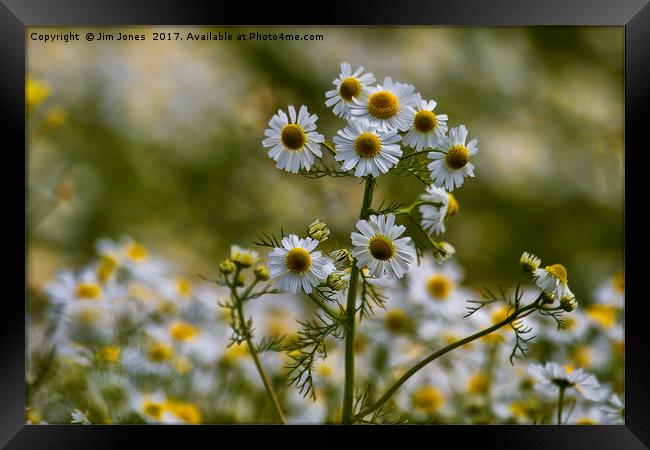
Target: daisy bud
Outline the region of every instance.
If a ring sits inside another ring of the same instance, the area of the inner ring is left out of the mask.
[[[319,219],[318,219],[313,222],[307,227],[307,232],[308,236],[320,242],[323,242],[327,240],[330,232],[326,224]]]
[[[254,264],[259,260],[258,252],[242,248],[236,245],[231,246],[230,258],[234,263],[244,268],[250,267]]]
[[[454,256],[455,252],[455,248],[450,244],[446,242],[439,242],[436,248],[434,248],[433,253],[438,263],[442,263],[448,260]]]
[[[343,273],[339,272],[332,272],[327,278],[327,285],[333,290],[337,291],[341,291],[349,287],[349,281],[343,277]]]
[[[560,300],[560,306],[565,310],[563,311],[569,312],[573,311],[578,307],[578,303],[575,297],[575,295],[571,294],[567,295],[564,295]]]
[[[551,304],[554,303],[555,299],[554,295],[545,291],[542,291],[542,299],[543,303],[547,304]]]
[[[524,251],[520,258],[519,263],[525,273],[531,273],[538,269],[541,263],[541,259],[534,255]]]
[[[334,265],[336,269],[342,271],[347,269],[351,267],[353,263],[353,257],[350,252],[346,249],[340,249],[332,252],[330,256],[332,257]]]
[[[444,221],[448,219],[457,213],[459,209],[459,205],[453,194],[449,193],[448,194],[448,202],[447,211],[444,217]]]
[[[263,281],[267,281],[270,277],[269,269],[265,266],[259,266],[255,268],[254,272],[256,279]]]
[[[220,272],[227,275],[233,273],[235,269],[235,266],[233,262],[228,259],[220,263],[219,268]]]

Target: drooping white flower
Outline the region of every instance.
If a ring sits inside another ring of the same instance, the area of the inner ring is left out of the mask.
[[[523,252],[520,258],[520,265],[524,271],[524,272],[531,273],[538,269],[541,263],[541,259],[534,255],[528,252]]]
[[[393,130],[406,131],[411,127],[415,113],[415,109],[421,98],[415,91],[415,86],[392,81],[391,77],[386,77],[383,84],[369,88],[368,94],[353,99],[354,103],[351,107],[351,119],[359,119],[364,118],[381,131],[389,131]]]
[[[433,160],[427,167],[431,173],[431,177],[435,185],[439,187],[443,186],[449,191],[460,187],[463,183],[466,176],[474,177],[474,166],[470,161],[470,157],[476,155],[478,151],[477,139],[472,139],[467,145],[466,142],[468,132],[464,124],[451,129],[441,142],[440,149],[429,153],[428,158]]]
[[[322,157],[322,152],[319,145],[324,142],[324,136],[316,132],[317,115],[309,113],[306,106],[301,106],[297,115],[294,106],[288,106],[289,116],[281,110],[269,120],[269,128],[265,130],[265,138],[262,143],[264,147],[271,148],[267,155],[278,163],[276,167],[292,173],[297,173],[301,167],[308,171],[314,163],[314,156]]]
[[[350,64],[344,62],[340,64],[341,70],[339,76],[331,82],[335,85],[336,89],[327,91],[325,95],[327,99],[324,104],[328,107],[333,107],[333,113],[342,118],[348,120],[350,117],[350,106],[354,104],[354,99],[362,96],[367,95],[368,87],[377,80],[371,72],[362,75],[364,68],[360,67],[353,72],[352,71]]]
[[[309,238],[301,239],[295,233],[282,238],[282,247],[277,247],[269,254],[268,265],[272,278],[279,278],[276,284],[279,288],[295,294],[302,290],[307,293],[311,293],[313,288],[328,277],[324,266],[330,261],[325,257],[323,257],[320,251],[314,251],[320,241]]]
[[[423,228],[430,234],[440,234],[445,232],[445,221],[456,213],[459,208],[458,203],[453,195],[442,188],[434,186],[427,186],[425,194],[420,195],[420,200],[428,202],[419,206],[419,211],[421,215],[421,221]],[[439,203],[439,206],[434,205]]]
[[[355,120],[348,122],[348,126],[338,132],[333,139],[336,149],[335,159],[342,162],[342,170],[349,170],[356,167],[355,176],[362,177],[370,174],[376,178],[381,173],[387,173],[390,168],[397,164],[402,153],[399,143],[402,139],[395,129],[388,132],[381,131],[367,120]]]
[[[573,295],[569,289],[568,284],[568,274],[566,268],[560,264],[553,264],[543,268],[539,268],[533,271],[533,279],[537,287],[538,287],[548,294],[553,295],[555,299],[560,300],[564,297],[573,297]]]
[[[372,215],[368,220],[361,220],[357,222],[356,227],[361,233],[353,232],[351,238],[353,247],[352,254],[357,260],[357,265],[360,269],[367,267],[371,276],[378,277],[384,276],[390,279],[395,278],[401,278],[406,272],[415,259],[415,250],[412,245],[410,237],[399,238],[404,232],[406,228],[402,225],[395,225],[395,217],[392,213],[388,215]]]
[[[437,102],[433,100],[428,101],[424,100],[420,100],[419,105],[416,106],[413,121],[410,128],[403,138],[404,144],[413,148],[417,151],[427,148],[434,148],[439,145],[448,129],[446,121],[449,117],[445,114],[434,114],[433,111],[437,105]]]
[[[565,389],[567,394],[576,393],[589,400],[596,401],[600,401],[606,393],[602,388],[595,376],[580,369],[574,369],[569,366],[562,366],[554,362],[548,362],[543,366],[534,364],[530,366],[529,372],[536,382],[535,388],[541,392],[553,396],[557,396],[560,388]]]

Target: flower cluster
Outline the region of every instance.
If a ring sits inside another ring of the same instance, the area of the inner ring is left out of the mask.
[[[78,271],[64,270],[43,289],[44,315],[32,318],[29,337],[28,392],[28,423],[186,423],[263,422],[276,420],[269,410],[254,407],[254,398],[264,398],[264,389],[246,342],[224,345],[232,336],[232,319],[227,303],[228,289],[177,275],[168,263],[132,238],[117,241],[101,240],[97,246],[99,256]],[[596,289],[586,306],[563,318],[562,327],[556,331],[552,316],[536,314],[522,319],[538,333],[530,364],[502,364],[517,337],[503,329],[464,346],[462,358],[445,358],[415,375],[393,398],[394,414],[409,422],[466,423],[554,423],[559,389],[566,389],[561,423],[623,423],[622,376],[611,376],[623,356],[622,308],[624,295],[622,277],[616,276]],[[451,261],[441,265],[427,255],[401,279],[375,280],[372,288],[381,290],[388,296],[383,309],[359,324],[354,343],[357,382],[383,389],[425,355],[429,347],[443,347],[503,319],[510,308],[505,304],[488,304],[465,319],[467,301],[479,295],[464,283],[465,273],[458,263]],[[302,331],[298,321],[306,321],[310,310],[300,297],[262,290],[264,294],[245,303],[255,324],[256,340],[277,343],[258,354],[273,385],[281,387],[287,376],[286,364],[301,351],[293,346]],[[339,422],[339,403],[344,381],[344,346],[336,338],[328,343],[328,357],[314,362],[312,378],[317,401],[306,400],[292,390],[278,389],[287,423]],[[228,259],[220,265],[218,277],[234,278],[235,271],[240,270],[238,293],[243,294],[252,283],[263,285],[269,274],[256,251],[233,246]],[[351,255],[341,251],[329,253],[343,279],[349,280]],[[523,303],[539,297],[540,288],[523,289]],[[562,361],[542,365],[536,361]]]
[[[515,288],[478,292],[463,284],[464,271],[454,258],[455,246],[432,237],[446,232],[448,220],[461,210],[455,192],[474,171],[478,146],[463,124],[449,128],[447,115],[435,113],[437,101],[424,99],[414,86],[385,77],[380,85],[373,74],[344,63],[324,102],[343,123],[330,142],[317,130],[318,117],[304,105],[280,110],[271,118],[262,143],[278,169],[306,177],[362,178],[363,199],[354,230],[340,241],[324,221],[316,219],[299,232],[262,233],[255,243],[268,254],[233,245],[227,258],[215,265],[216,276],[204,278],[216,286],[197,290],[187,279],[172,276],[169,266],[134,239],[98,242],[99,259],[77,273],[66,271],[44,289],[48,311],[42,335],[33,342],[52,343],[31,349],[29,419],[35,423],[46,402],[38,385],[49,379],[51,390],[63,389],[71,380],[45,377],[42,361],[55,360],[57,369],[84,380],[83,395],[68,398],[67,420],[76,423],[118,422],[187,423],[242,421],[376,423],[381,422],[496,423],[591,422],[621,422],[623,409],[621,381],[610,375],[622,354],[622,279],[596,292],[597,301],[580,308],[569,285],[567,268],[561,264],[543,265],[539,257],[525,251],[518,260],[523,273]],[[375,189],[382,176],[414,177],[424,184],[424,192],[412,201],[374,201]],[[518,363],[528,355],[545,365]],[[56,413],[48,413],[47,420],[63,421]],[[462,348],[462,359],[448,355]]]

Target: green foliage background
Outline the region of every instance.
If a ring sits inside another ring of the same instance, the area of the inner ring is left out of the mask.
[[[561,262],[568,267],[571,285],[579,300],[587,297],[600,280],[622,270],[623,242],[623,91],[624,31],[622,27],[448,28],[413,27],[229,28],[105,28],[103,32],[147,33],[148,41],[112,42],[28,43],[28,74],[52,87],[50,96],[29,117],[28,179],[28,252],[30,288],[40,289],[61,266],[79,266],[90,258],[97,237],[129,234],[174,262],[179,271],[192,275],[212,271],[231,243],[249,245],[260,232],[276,232],[279,228],[300,233],[315,217],[327,221],[339,242],[346,242],[353,228],[363,191],[356,179],[306,179],[276,169],[261,145],[267,122],[279,107],[304,104],[319,116],[318,125],[328,140],[345,124],[324,106],[324,91],[329,90],[342,61],[364,66],[382,82],[384,76],[415,85],[425,98],[438,101],[437,112],[449,114],[451,127],[464,123],[479,142],[476,175],[457,192],[461,212],[449,222],[445,239],[456,246],[458,262],[466,268],[468,285],[495,285],[516,275],[518,257],[524,249],[539,255],[546,263]],[[323,34],[324,41],[294,42],[150,41],[152,31],[248,33],[252,31]],[[384,175],[375,198],[410,202],[424,190],[418,181]],[[46,133],[38,131],[50,106],[63,106],[68,114],[66,123]],[[62,186],[73,187],[70,201],[61,201]],[[37,32],[66,32],[66,29],[30,29]]]

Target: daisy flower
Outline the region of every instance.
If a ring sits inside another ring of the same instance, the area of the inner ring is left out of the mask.
[[[543,366],[534,364],[530,366],[529,372],[536,382],[536,389],[541,392],[554,396],[558,394],[560,388],[566,389],[568,393],[576,392],[586,399],[594,401],[599,401],[602,399],[603,391],[600,384],[594,375],[586,372],[581,369],[574,370],[571,366],[562,366],[553,362],[548,362]]]
[[[419,104],[415,109],[415,114],[410,128],[403,138],[404,144],[413,148],[417,151],[427,148],[435,148],[444,136],[448,129],[446,121],[449,117],[445,114],[435,115],[433,111],[438,103],[432,99],[428,102],[425,100],[420,100]]]
[[[325,95],[327,99],[324,104],[328,107],[333,107],[333,113],[342,118],[348,120],[350,117],[350,106],[354,104],[354,99],[367,94],[369,85],[377,81],[371,72],[362,75],[364,68],[360,67],[353,72],[349,63],[340,63],[341,71],[338,77],[331,82],[336,86],[336,89],[327,91]]]
[[[360,219],[355,226],[362,233],[352,232],[351,237],[353,247],[352,254],[357,260],[357,266],[361,269],[367,266],[371,276],[378,277],[385,276],[390,279],[395,278],[401,278],[406,272],[409,266],[415,259],[415,251],[411,243],[411,237],[397,238],[403,234],[406,228],[402,225],[395,225],[395,218],[393,214],[379,216],[375,215],[370,216],[370,221]]]
[[[323,257],[320,251],[314,251],[320,241],[309,238],[302,239],[294,234],[282,238],[282,247],[276,247],[269,256],[268,265],[273,278],[280,277],[276,284],[279,288],[295,294],[303,290],[307,293],[311,293],[313,288],[326,278],[325,266],[328,262],[327,258]]]
[[[533,270],[533,278],[536,285],[538,287],[548,294],[552,295],[557,299],[574,297],[568,287],[568,274],[566,268],[560,264],[555,264],[540,268]]]
[[[391,77],[386,77],[383,84],[369,89],[367,94],[354,99],[350,111],[352,119],[358,119],[365,118],[374,126],[383,131],[397,130],[406,131],[411,127],[415,113],[414,108],[418,106],[420,98],[415,92],[415,86],[397,82],[393,83]]]
[[[476,155],[478,151],[477,139],[473,139],[466,145],[466,141],[468,133],[464,124],[451,129],[448,135],[443,138],[440,144],[441,150],[429,153],[428,158],[434,160],[427,166],[431,173],[431,177],[435,185],[441,187],[443,186],[449,191],[460,187],[463,183],[465,176],[474,177],[474,165],[470,162],[470,156]]]
[[[316,122],[318,118],[315,114],[310,115],[305,105],[301,106],[297,115],[294,106],[288,106],[289,116],[281,110],[269,120],[269,128],[265,130],[266,139],[262,141],[262,146],[271,148],[267,155],[278,163],[276,167],[292,173],[297,173],[301,167],[308,171],[314,162],[314,155],[322,158],[322,152],[319,145],[324,142],[324,136],[316,132]]]
[[[531,273],[538,269],[541,263],[541,259],[533,254],[527,252],[523,252],[520,258],[520,265],[524,271],[524,272]]]
[[[440,234],[445,232],[445,226],[444,222],[458,211],[459,206],[454,196],[443,189],[435,186],[430,186],[426,188],[426,193],[420,196],[420,200],[427,202],[419,207],[419,211],[422,217],[421,222],[423,227],[430,235],[434,233]],[[436,203],[440,205],[436,206],[430,203]]]
[[[602,283],[595,292],[595,303],[604,304],[615,306],[621,308],[624,306],[625,286],[624,274],[622,272]]]
[[[623,402],[618,395],[612,394],[607,402],[606,406],[601,407],[606,419],[607,424],[623,424],[625,415],[625,407]]]
[[[128,274],[138,280],[148,283],[158,284],[161,278],[164,278],[168,269],[163,261],[153,256],[150,252],[148,248],[141,243],[128,236],[122,236],[119,241],[115,241],[107,239],[100,239],[96,246],[97,252],[101,256],[101,260],[96,268],[97,274],[102,281],[106,281],[112,278],[115,273],[121,268],[126,270]]]
[[[438,320],[460,320],[465,313],[465,300],[472,297],[473,293],[459,287],[460,282],[463,277],[462,271],[458,265],[453,263],[447,263],[441,266],[435,263],[432,257],[425,257],[420,260],[420,265],[414,266],[408,275],[408,290],[411,301],[423,306],[426,315]]]
[[[370,174],[376,178],[381,173],[386,173],[392,167],[399,162],[399,158],[403,153],[400,147],[401,136],[394,130],[386,132],[379,130],[376,125],[372,125],[368,120],[354,120],[349,122],[347,127],[339,131],[333,139],[336,150],[335,160],[342,161],[342,170],[349,170],[356,167],[355,176],[362,177]]]

